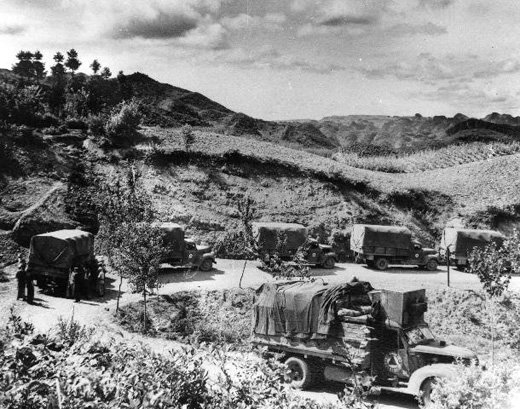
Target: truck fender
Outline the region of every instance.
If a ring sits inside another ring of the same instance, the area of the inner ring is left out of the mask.
[[[215,255],[211,253],[207,253],[203,255],[201,259],[201,262],[206,259],[210,258],[212,261],[212,262],[216,264],[217,263],[216,260]]]
[[[339,260],[339,259],[338,255],[334,252],[329,252],[327,253],[323,253],[323,254],[322,258],[324,259],[330,257],[334,258],[334,259],[337,263]]]
[[[457,374],[456,366],[452,364],[432,364],[420,368],[412,373],[408,383],[407,392],[410,394],[418,396],[420,395],[421,387],[424,381],[430,378],[455,378]]]

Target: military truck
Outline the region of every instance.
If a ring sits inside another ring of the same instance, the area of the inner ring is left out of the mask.
[[[355,224],[351,236],[351,249],[354,253],[356,261],[360,263],[365,263],[371,268],[375,268],[379,270],[386,270],[390,264],[405,265],[417,265],[421,268],[433,271],[437,269],[440,260],[439,256],[435,250],[430,248],[423,248],[419,242],[413,239],[411,231],[407,227],[395,226],[369,225],[362,224]]]
[[[329,285],[321,281],[289,281],[264,283],[257,291],[253,314],[252,344],[273,352],[281,353],[287,366],[286,380],[295,388],[306,389],[318,381],[326,380],[347,383],[351,382],[353,373],[375,377],[375,385],[385,390],[420,396],[428,403],[432,384],[437,377],[456,377],[456,366],[452,365],[458,358],[467,363],[478,358],[476,354],[468,349],[447,344],[436,339],[424,319],[427,303],[424,289],[408,291],[374,290],[370,283],[354,279],[350,282],[337,285]]]
[[[479,248],[483,248],[493,242],[500,246],[505,241],[505,236],[499,232],[491,230],[463,229],[449,228],[445,228],[442,235],[440,246],[440,255],[446,259],[449,248],[450,260],[450,264],[454,265],[459,270],[464,271],[468,265],[468,259],[471,252],[475,247]]]
[[[264,222],[253,223],[253,234],[257,242],[260,249],[260,257],[268,256],[277,253],[280,258],[287,260],[291,259],[301,247],[304,251],[305,259],[308,264],[325,268],[330,269],[334,268],[335,264],[338,260],[337,254],[332,251],[332,247],[329,245],[320,244],[316,239],[310,238],[306,227],[300,224],[292,223]],[[284,243],[279,243],[282,236],[285,240]]]
[[[31,237],[28,261],[28,267],[39,288],[51,288],[56,292],[63,294],[67,290],[70,277],[71,268],[75,266],[83,267],[89,270],[90,288],[97,296],[103,296],[105,292],[105,273],[99,262],[94,255],[94,235],[88,232],[79,230],[61,230],[37,235]]]
[[[175,267],[196,268],[202,271],[209,271],[213,268],[213,264],[216,263],[215,256],[211,251],[211,246],[205,246],[197,245],[194,240],[185,237],[185,230],[183,226],[175,223],[160,223],[155,225],[165,233],[164,244],[167,251],[162,263]]]

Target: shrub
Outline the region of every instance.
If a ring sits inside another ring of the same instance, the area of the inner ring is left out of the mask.
[[[458,376],[452,379],[444,378],[438,379],[432,389],[432,403],[428,404],[428,409],[449,409],[453,408],[464,409],[478,409],[515,408],[512,395],[520,393],[520,365],[500,365],[487,370],[481,366],[472,363],[469,367],[462,364],[458,365]]]
[[[95,136],[103,136],[105,133],[105,128],[106,118],[103,117],[105,116],[99,115],[90,115],[87,121],[89,131]]]
[[[76,129],[85,130],[88,128],[88,124],[83,119],[74,117],[67,117],[65,124],[66,124],[67,128],[72,129]]]
[[[138,101],[134,99],[130,101],[121,103],[114,107],[105,125],[105,131],[108,137],[112,139],[113,142],[120,143],[125,136],[130,136],[136,132],[141,120],[140,105]]]

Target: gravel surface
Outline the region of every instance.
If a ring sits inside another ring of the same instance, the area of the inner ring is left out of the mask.
[[[0,325],[4,325],[8,318],[11,307],[25,320],[32,322],[38,331],[45,332],[51,330],[61,317],[69,320],[73,314],[74,319],[87,326],[94,326],[106,340],[117,339],[127,342],[145,343],[157,351],[165,351],[179,346],[177,342],[154,338],[148,338],[122,330],[111,321],[116,307],[119,279],[110,273],[107,278],[106,295],[102,298],[95,298],[75,303],[70,299],[44,294],[36,289],[34,306],[21,301],[16,301],[15,264],[6,268],[9,281],[0,284]],[[354,277],[369,281],[375,288],[406,289],[427,288],[425,289],[445,288],[447,283],[447,269],[441,266],[436,272],[421,271],[416,267],[392,267],[383,272],[369,269],[362,265],[343,263],[331,270],[313,269],[312,272],[315,277],[330,283],[346,282]],[[185,290],[212,290],[238,287],[244,267],[244,261],[218,259],[215,270],[208,272],[189,271],[176,269],[167,270],[161,277],[162,285],[159,290],[159,295]],[[247,261],[242,279],[242,287],[256,288],[261,284],[273,278],[268,274],[258,269],[256,262]],[[478,277],[451,269],[450,276],[450,285],[455,288],[475,290],[481,288]],[[417,408],[414,398],[399,395],[383,395],[380,399],[380,408]],[[323,402],[335,402],[337,389],[333,386],[302,393]],[[142,295],[131,293],[124,280],[121,287],[121,305],[140,300]],[[510,289],[520,292],[520,276],[512,279]]]

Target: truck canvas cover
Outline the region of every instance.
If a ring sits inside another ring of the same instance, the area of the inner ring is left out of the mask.
[[[450,245],[450,252],[455,255],[466,256],[475,247],[481,248],[492,242],[499,244],[502,244],[506,237],[499,232],[491,230],[482,230],[464,229],[446,228],[443,233],[440,247],[443,249],[447,249]]]
[[[287,249],[297,249],[304,243],[307,238],[307,229],[302,225],[294,223],[276,223],[272,222],[270,223],[253,223],[253,234],[259,244],[260,242],[264,250],[276,250],[277,244],[277,235],[281,233],[285,234],[287,238],[286,245]]]
[[[283,336],[288,338],[309,339],[315,339],[326,338],[331,330],[332,326],[337,319],[336,312],[336,301],[343,299],[348,295],[365,295],[373,289],[369,282],[353,280],[349,283],[336,285],[327,285],[320,281],[309,282],[299,281],[271,282],[263,284],[257,291],[257,299],[254,306],[253,317],[253,331],[254,335]]]
[[[412,235],[411,231],[405,227],[399,226],[389,226],[371,225],[355,224],[351,236],[351,250],[359,253],[374,252],[378,248],[382,248],[409,249],[411,241]]]
[[[53,232],[37,235],[32,237],[30,245],[29,262],[30,265],[50,268],[68,269],[72,266],[74,262],[81,262],[89,260],[93,257],[93,253],[94,237],[91,233],[79,230],[61,230]]]
[[[154,227],[157,227],[163,231],[165,235],[165,245],[174,253],[182,251],[182,242],[183,244],[185,234],[184,229],[181,225],[174,223],[160,223],[158,224],[154,224]]]

